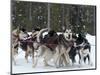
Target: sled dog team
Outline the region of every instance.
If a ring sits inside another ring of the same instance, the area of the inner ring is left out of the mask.
[[[47,63],[52,59],[53,59],[53,62],[55,66],[55,67],[59,68],[58,67],[66,66],[71,63],[72,60],[72,66],[76,61],[75,56],[78,55],[79,57],[79,63],[81,66],[82,62],[86,62],[86,59],[88,59],[88,64],[91,64],[91,55],[90,57],[91,50],[91,46],[87,39],[80,34],[76,35],[75,33],[71,33],[73,32],[69,29],[65,29],[67,30],[65,32],[61,32],[58,36],[58,33],[53,30],[48,31],[48,28],[41,29],[37,28],[33,30],[32,29],[32,34],[29,35],[26,30],[27,29],[21,28],[16,28],[16,29],[12,31],[11,38],[11,45],[12,59],[15,65],[17,64],[16,59],[17,54],[18,56],[18,50],[19,46],[24,52],[25,50],[25,59],[28,64],[28,56],[32,56],[32,66],[35,67],[37,65],[39,57],[43,57],[44,60],[43,61],[45,66],[51,65]],[[43,35],[46,31],[48,33],[44,35]]]

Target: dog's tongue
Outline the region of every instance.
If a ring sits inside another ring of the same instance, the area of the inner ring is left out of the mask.
[[[68,39],[70,39],[70,35],[68,35]]]

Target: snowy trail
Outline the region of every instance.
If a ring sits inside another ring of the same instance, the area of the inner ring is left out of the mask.
[[[29,58],[29,63],[27,63],[25,62],[24,53],[25,55],[24,51],[22,51],[19,47],[19,55],[17,57],[17,63],[16,67],[13,63],[12,66],[12,73],[26,73],[35,72],[39,72],[54,71],[69,70],[75,70],[84,69],[88,69],[95,68],[95,51],[96,53],[95,46],[95,36],[90,36],[92,35],[87,34],[86,38],[87,38],[91,45],[91,55],[92,61],[91,59],[92,63],[92,66],[91,66],[87,64],[83,64],[80,68],[77,61],[74,66],[69,65],[69,66],[57,68],[56,69],[53,65],[52,67],[50,66],[45,67],[43,63],[43,58],[39,58],[39,60],[37,65],[34,69],[32,66],[32,61],[30,56]],[[74,57],[78,60],[78,56]],[[49,63],[53,64],[52,61]]]

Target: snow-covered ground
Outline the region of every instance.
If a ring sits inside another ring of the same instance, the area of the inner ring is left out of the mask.
[[[29,57],[29,63],[26,63],[25,58],[24,59],[25,52],[23,51],[19,48],[19,53],[17,57],[17,65],[12,64],[12,73],[24,73],[39,72],[54,71],[69,70],[74,70],[87,69],[91,69],[95,68],[95,51],[96,53],[95,46],[95,36],[91,36],[90,34],[87,34],[86,37],[90,43],[91,45],[91,60],[92,58],[91,62],[92,60],[92,65],[84,64],[81,66],[80,67],[77,60],[76,63],[72,66],[73,65],[69,65],[65,67],[56,68],[55,66],[44,66],[43,62],[43,58],[41,56],[39,59],[36,67],[34,69],[32,66],[32,59],[33,58]],[[53,62],[51,61],[48,63],[53,64]],[[78,60],[78,56],[74,57]]]

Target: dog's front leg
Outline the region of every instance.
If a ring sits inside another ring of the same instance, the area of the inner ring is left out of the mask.
[[[14,63],[15,66],[16,64],[16,58],[15,60],[16,56],[14,56],[16,55],[12,56],[12,59]]]
[[[62,67],[63,65],[63,61],[64,59],[62,54],[59,61],[59,66]]]
[[[91,60],[91,55],[90,52],[87,56],[88,60],[88,65],[91,65],[92,67],[93,64]]]
[[[29,52],[25,51],[25,58],[27,64],[28,62],[28,53]]]
[[[54,61],[56,68],[58,68],[60,64],[57,64],[57,62],[61,63],[59,62],[60,60],[61,54],[59,50],[59,46],[56,47],[56,52],[54,56]]]
[[[49,64],[48,64],[46,59],[44,57],[44,64],[45,66],[49,66]]]
[[[65,59],[65,63],[66,65],[70,64],[70,60],[68,52],[67,55],[65,52],[64,54]]]
[[[82,53],[83,49],[82,48],[79,52],[79,59],[80,57],[79,62],[80,66],[78,67],[82,66],[82,62],[84,57]]]
[[[28,60],[29,52],[31,48],[28,46],[27,45],[27,49],[25,51],[25,58],[27,64],[28,62]]]
[[[12,59],[14,63],[15,66],[16,64],[16,57],[18,54],[18,50],[14,48],[12,48]]]
[[[34,49],[33,47],[32,52],[32,65],[33,69],[37,64],[38,62],[38,56],[35,57],[37,58],[35,63],[34,59],[34,52],[35,54]]]
[[[71,48],[70,47],[67,49],[68,50],[64,52],[64,55],[68,65],[69,63],[70,65],[70,61],[69,52]]]

